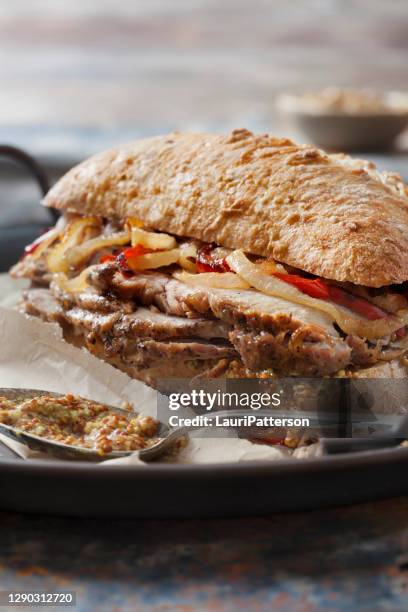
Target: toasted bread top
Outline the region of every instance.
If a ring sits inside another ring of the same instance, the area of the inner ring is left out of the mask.
[[[408,191],[398,175],[377,172],[372,164],[339,155],[329,155],[312,146],[295,144],[289,140],[265,135],[255,135],[246,130],[235,130],[229,135],[176,133],[138,141],[95,155],[72,169],[47,194],[43,204],[57,209],[120,219],[136,217],[150,228],[243,250],[252,254],[273,258],[321,277],[373,287],[408,281]]]

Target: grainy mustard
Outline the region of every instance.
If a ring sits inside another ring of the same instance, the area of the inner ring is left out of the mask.
[[[0,397],[0,422],[37,436],[65,444],[78,446],[95,450],[102,455],[115,451],[134,451],[143,449],[151,446],[157,442],[158,421],[149,416],[145,416],[129,411],[129,414],[120,414],[112,411],[105,405],[68,394],[60,398],[49,396],[42,396],[19,403]]]

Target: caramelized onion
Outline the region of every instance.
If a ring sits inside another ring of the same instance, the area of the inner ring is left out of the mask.
[[[69,268],[75,267],[87,260],[98,251],[110,246],[123,246],[130,242],[130,234],[128,231],[124,231],[105,236],[98,236],[74,247],[67,250],[65,254],[65,261]]]
[[[253,287],[265,294],[282,298],[294,303],[301,304],[320,310],[329,314],[342,330],[348,334],[354,334],[369,339],[383,338],[408,324],[408,310],[399,311],[396,316],[391,315],[385,318],[376,320],[369,320],[358,315],[346,308],[328,301],[317,299],[304,294],[293,286],[265,273],[260,266],[249,261],[242,251],[237,250],[227,257],[229,267]]]
[[[214,272],[195,274],[190,274],[185,271],[180,272],[174,272],[173,277],[180,281],[192,286],[217,288],[234,290],[232,289],[247,289],[251,286],[239,276],[237,274],[230,272],[221,273]]]
[[[131,227],[131,242],[132,246],[140,245],[153,250],[169,250],[177,247],[176,239],[168,234],[162,233],[149,232],[139,227],[132,226]]]
[[[170,265],[176,263],[180,256],[180,250],[177,248],[171,250],[148,253],[141,255],[127,257],[126,262],[131,271],[135,272],[148,269],[154,269]]]
[[[49,230],[44,234],[40,236],[29,245],[25,246],[25,251],[22,257],[31,257],[31,259],[38,259],[44,251],[56,241],[60,234],[60,230],[55,227]]]
[[[68,249],[76,246],[88,238],[94,236],[97,232],[101,230],[101,221],[96,217],[82,217],[69,223],[66,229],[61,236],[61,240],[50,252],[47,257],[47,265],[50,272],[67,272],[70,266],[65,257]]]
[[[193,243],[185,243],[180,245],[180,256],[178,262],[181,267],[189,272],[193,273],[197,273],[197,267],[195,262],[197,255],[197,246]]]
[[[70,279],[67,277],[65,273],[61,272],[54,275],[52,283],[63,293],[78,293],[82,292],[87,289],[89,285],[87,281],[88,275],[91,270],[98,266],[90,266],[86,268],[77,276]]]

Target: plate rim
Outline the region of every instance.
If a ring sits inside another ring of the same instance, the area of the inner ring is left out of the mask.
[[[297,459],[257,460],[238,462],[224,462],[196,464],[165,463],[155,464],[147,464],[146,466],[115,464],[105,466],[81,461],[64,461],[33,459],[26,460],[21,458],[0,458],[0,476],[3,471],[18,473],[31,472],[32,476],[51,475],[66,475],[74,477],[87,478],[91,477],[98,480],[114,476],[124,478],[159,478],[170,473],[179,479],[190,478],[192,473],[207,474],[212,473],[215,477],[227,474],[234,477],[253,474],[262,475],[280,472],[286,474],[308,472],[321,472],[334,471],[345,468],[362,467],[390,464],[405,459],[408,463],[408,447],[399,447],[342,454],[332,456]]]

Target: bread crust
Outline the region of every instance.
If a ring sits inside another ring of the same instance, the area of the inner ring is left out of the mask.
[[[352,160],[346,156],[329,155],[311,146],[299,146],[288,140],[253,134],[245,130],[235,130],[229,135],[177,133],[134,142],[94,156],[72,169],[50,190],[43,204],[57,209],[122,219],[132,216],[139,218],[147,227],[247,251],[254,254],[273,258],[322,277],[373,287],[408,281],[408,192],[398,175],[378,174],[372,164]]]

